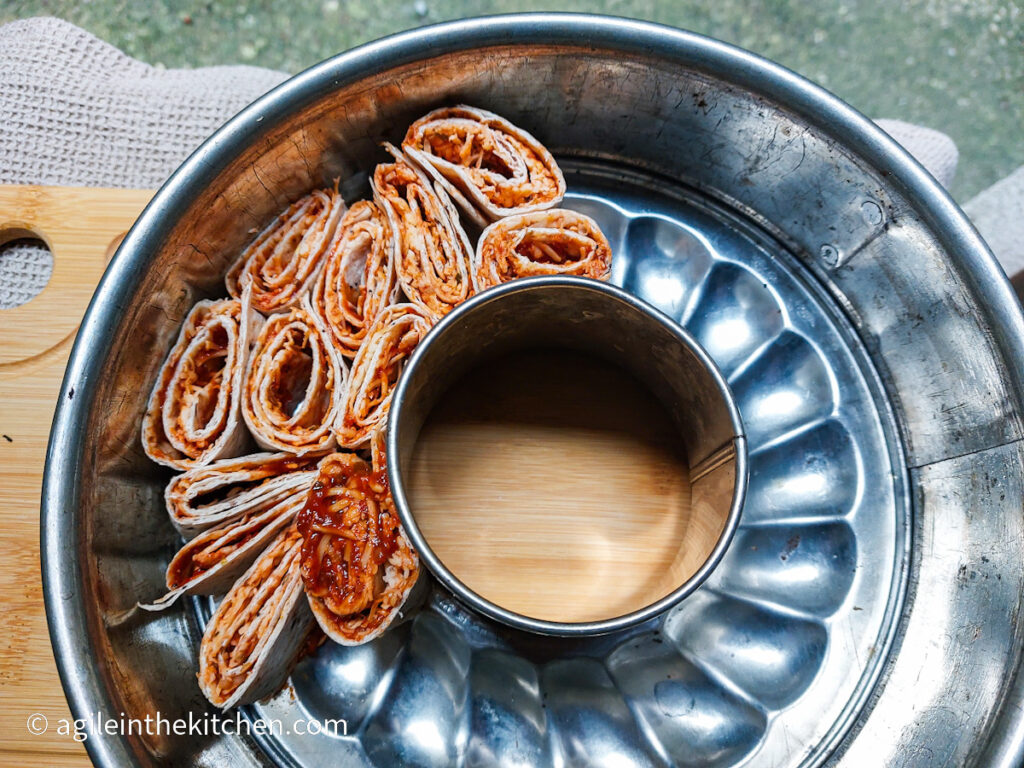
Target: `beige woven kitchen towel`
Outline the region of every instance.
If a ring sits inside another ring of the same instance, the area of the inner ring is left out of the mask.
[[[1008,275],[1012,278],[1019,295],[1024,297],[1024,165],[965,204],[964,209],[983,235]]]
[[[54,18],[37,18],[0,25],[0,183],[142,187],[157,188],[197,145],[239,109],[286,78],[287,74],[248,66],[215,67],[190,70],[160,70],[131,58],[78,27]],[[44,249],[20,245],[0,251],[0,308],[17,305],[37,293],[47,281],[53,260]],[[957,156],[955,144],[945,134],[898,121],[879,121],[880,125],[917,156],[940,182],[948,186],[955,172]]]
[[[288,74],[249,66],[214,67],[194,70],[160,70],[133,59],[76,26],[54,18],[37,18],[0,25],[0,183],[155,188],[216,128],[250,102],[285,79]],[[6,248],[0,257],[0,308],[16,306],[40,291],[49,277],[53,257],[44,249],[27,245]]]
[[[907,149],[944,187],[948,188],[954,179],[958,163],[958,150],[953,140],[945,134],[933,129],[893,119],[877,119],[876,123],[893,138]]]

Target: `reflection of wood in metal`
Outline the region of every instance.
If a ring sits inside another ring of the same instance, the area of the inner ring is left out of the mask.
[[[654,395],[631,375],[603,361],[565,350],[531,350],[514,353],[476,368],[451,387],[433,411],[422,431],[411,468],[409,498],[422,532],[440,559],[470,588],[499,605],[532,617],[558,621],[602,620],[639,609],[674,590],[697,568],[684,561],[688,535],[704,527],[691,523],[689,469],[671,417]]]

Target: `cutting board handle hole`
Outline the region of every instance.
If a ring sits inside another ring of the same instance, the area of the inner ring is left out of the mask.
[[[51,249],[44,238],[30,229],[20,226],[0,228],[0,310],[9,309],[26,304],[40,294],[48,283],[53,273],[54,257]]]
[[[149,190],[35,186],[0,184],[0,367],[35,359],[73,337],[110,257],[153,193]]]

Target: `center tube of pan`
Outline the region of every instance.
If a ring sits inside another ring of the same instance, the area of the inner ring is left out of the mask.
[[[691,575],[682,563],[692,513],[687,457],[672,417],[647,387],[627,371],[598,358],[565,349],[534,348],[510,353],[472,369],[450,386],[428,416],[418,440],[408,476],[409,497],[421,531],[438,558],[470,589],[506,609],[534,618],[565,622],[599,621],[638,610],[673,591]]]

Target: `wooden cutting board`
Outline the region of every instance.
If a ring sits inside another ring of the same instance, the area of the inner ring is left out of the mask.
[[[54,255],[54,272],[41,294],[19,307],[0,310],[0,558],[0,592],[3,596],[0,614],[0,766],[90,766],[83,745],[57,732],[60,720],[71,718],[55,666],[44,611],[40,567],[39,503],[45,452],[57,394],[77,327],[110,255],[154,193],[148,190],[0,186],[0,244],[31,235],[45,241]],[[42,714],[47,722],[46,732],[35,736],[28,728],[29,717]]]

